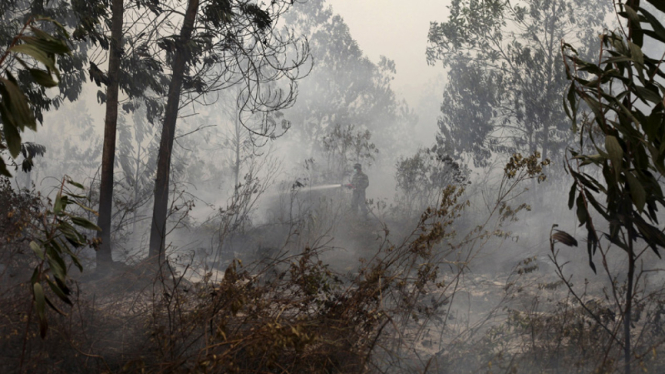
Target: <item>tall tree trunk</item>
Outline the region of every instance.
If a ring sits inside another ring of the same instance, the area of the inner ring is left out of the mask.
[[[134,187],[133,210],[134,208],[133,217],[132,235],[134,235],[136,231],[138,205],[139,197],[138,199],[139,189],[140,168],[141,152],[142,147],[139,142],[137,153],[135,165]]]
[[[628,266],[629,264],[628,274],[626,296],[626,304],[624,314],[624,370],[625,374],[631,374],[631,360],[632,356],[631,347],[631,327],[634,279],[635,267],[634,236],[632,219],[628,221]],[[627,23],[628,31],[628,41],[632,41],[633,27],[639,27],[639,24],[635,25],[629,19]],[[640,0],[628,0],[625,4],[634,9],[638,9]],[[627,99],[628,102],[627,109],[632,111],[632,99],[629,95]],[[631,69],[628,72],[630,82],[635,81]],[[629,156],[628,161],[628,165],[632,165],[632,161]],[[630,142],[627,146],[630,156]]]
[[[172,79],[170,83],[167,102],[158,155],[157,175],[155,183],[154,204],[149,247],[149,258],[157,257],[160,265],[163,261],[164,257],[169,186],[170,166],[176,124],[178,113],[183,77],[188,55],[185,46],[190,40],[199,5],[199,0],[189,0],[187,8],[176,49],[172,69]]]
[[[238,191],[239,175],[240,161],[240,150],[241,144],[240,127],[239,120],[238,116],[240,116],[236,110],[235,123],[235,160],[234,171],[235,181],[234,190],[236,194]]]
[[[552,6],[550,19],[551,21],[551,26],[549,30],[549,37],[547,43],[548,44],[547,77],[545,81],[546,86],[541,88],[545,94],[545,98],[548,99],[551,88],[554,84],[553,80],[554,60],[554,34],[557,17],[557,13],[556,2],[552,2]],[[550,141],[549,136],[549,131],[552,124],[552,115],[550,111],[543,120],[544,133],[542,159],[547,159],[549,156]]]
[[[633,248],[633,239],[630,233],[631,228],[629,228],[629,245],[628,258],[629,264],[626,295],[626,304],[623,318],[624,328],[624,370],[625,374],[631,374],[631,359],[632,355],[631,348],[631,326],[632,314],[633,294],[635,271],[635,254]]]
[[[100,188],[100,198],[98,226],[102,229],[98,236],[101,240],[101,244],[96,255],[98,265],[112,261],[110,239],[111,241],[111,225],[113,193],[113,180],[116,143],[116,134],[118,107],[118,81],[120,62],[122,51],[122,38],[124,5],[122,0],[113,0],[112,7],[111,43],[109,53],[108,82],[106,96],[107,96],[102,164]]]

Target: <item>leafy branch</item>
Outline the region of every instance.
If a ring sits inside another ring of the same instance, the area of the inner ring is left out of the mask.
[[[32,17],[24,25],[22,29],[9,46],[0,56],[0,72],[4,73],[4,77],[0,75],[0,118],[2,122],[2,132],[0,136],[0,151],[8,150],[11,157],[15,160],[22,151],[21,133],[27,128],[36,131],[36,120],[28,99],[23,89],[16,78],[26,72],[37,85],[48,88],[57,86],[58,82],[53,77],[60,78],[59,72],[56,66],[56,56],[71,53],[66,41],[70,36],[62,25],[52,19],[44,17]],[[39,21],[49,22],[56,26],[58,37],[53,36],[38,28],[34,24]],[[10,176],[5,160],[0,157],[0,175]],[[8,63],[14,59],[22,68],[12,72],[13,64]],[[23,151],[24,155],[33,153]]]
[[[564,108],[579,137],[579,150],[569,150],[572,159],[566,160],[566,168],[573,178],[568,204],[571,210],[575,206],[580,226],[585,226],[587,233],[587,247],[590,267],[596,272],[593,257],[603,238],[623,250],[628,258],[626,298],[623,312],[625,371],[630,374],[631,348],[631,314],[635,289],[635,263],[644,252],[634,251],[634,242],[642,240],[660,257],[659,248],[665,248],[665,234],[658,228],[657,205],[665,206],[665,201],[659,180],[665,173],[665,105],[663,98],[665,87],[655,79],[665,75],[661,68],[662,58],[652,58],[642,50],[645,35],[657,42],[665,44],[665,28],[650,12],[639,6],[639,0],[616,3],[617,14],[626,21],[627,27],[601,34],[601,47],[597,64],[582,60],[574,47],[567,43],[562,43],[562,51],[567,77],[571,82],[564,103]],[[592,212],[599,214],[608,226],[605,232],[593,221]],[[646,0],[661,12],[665,12],[665,6],[657,0]],[[602,179],[594,177],[597,173],[582,171],[591,164],[602,174]],[[578,127],[577,118],[579,109],[583,109],[583,119]]]
[[[67,258],[82,272],[83,268],[74,250],[89,246],[95,246],[97,243],[79,231],[77,227],[85,230],[100,231],[99,227],[82,217],[76,215],[67,207],[75,205],[84,210],[91,211],[85,204],[86,196],[75,193],[66,186],[68,185],[81,190],[85,189],[82,185],[73,181],[68,177],[64,177],[52,207],[38,216],[38,226],[41,232],[41,239],[31,241],[30,246],[39,261],[33,272],[31,279],[31,287],[35,303],[35,307],[39,320],[41,337],[45,337],[48,327],[46,316],[46,305],[58,313],[65,315],[48,297],[45,293],[45,284],[62,301],[71,306],[70,290],[67,284],[68,271]]]

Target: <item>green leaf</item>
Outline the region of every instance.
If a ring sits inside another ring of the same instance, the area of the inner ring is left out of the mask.
[[[659,257],[661,257],[658,251],[657,247],[659,246],[665,248],[665,234],[659,229],[649,224],[639,215],[633,215],[633,220],[643,238],[656,254]]]
[[[640,214],[643,212],[644,206],[646,202],[646,193],[641,183],[635,177],[631,172],[627,172],[625,175],[629,185],[630,189],[631,198],[637,209]]]
[[[28,69],[31,75],[35,82],[42,86],[49,88],[57,86],[58,82],[52,79],[51,75],[47,72],[39,69]]]
[[[62,24],[55,20],[49,17],[43,16],[39,16],[35,17],[36,22],[37,21],[44,21],[49,22],[56,26],[58,30],[62,35],[64,37],[68,39],[69,39],[70,35],[66,29]]]
[[[83,272],[83,268],[76,254],[70,252],[69,254],[71,259],[76,267],[78,268],[80,272]]]
[[[85,240],[83,235],[73,226],[66,221],[60,221],[59,224],[58,229],[67,239],[70,243],[76,247],[78,247],[85,244]]]
[[[43,251],[37,243],[33,241],[31,241],[30,244],[31,249],[33,250],[38,257],[42,260],[44,259],[44,253]]]
[[[665,27],[659,22],[657,18],[643,8],[639,8],[641,12],[650,24],[653,29],[653,31],[648,30],[644,30],[644,33],[657,40],[665,43]]]
[[[40,62],[49,69],[55,72],[56,75],[59,79],[59,73],[55,65],[55,60],[47,55],[47,53],[42,50],[38,47],[34,45],[28,44],[20,44],[13,47],[8,50],[12,52],[24,54],[29,56]]]
[[[593,253],[594,255],[598,244],[597,238],[594,231],[589,227],[587,226],[588,235],[587,238],[587,249],[589,260],[589,265],[594,272],[596,274],[597,274],[597,270],[595,265],[593,261]]]
[[[19,38],[27,44],[35,46],[42,51],[48,54],[54,54],[63,55],[68,54],[70,50],[65,41],[56,38],[38,29],[33,27],[31,29],[36,36],[23,36]]]
[[[48,323],[46,319],[45,312],[45,298],[44,291],[40,283],[33,283],[33,293],[35,301],[35,307],[39,318],[40,334],[43,339],[46,335],[48,327]]]
[[[40,268],[38,267],[36,267],[33,272],[32,276],[31,277],[31,283],[33,283],[33,284],[38,282],[40,274]]]
[[[66,316],[67,314],[62,311],[54,304],[50,301],[48,297],[45,297],[45,300],[49,307],[61,315]]]
[[[577,247],[578,243],[576,239],[566,232],[558,230],[556,230],[556,232],[552,235],[552,239],[555,241],[560,242],[568,246],[573,246]]]
[[[80,203],[76,201],[74,203],[80,207],[81,208],[96,215],[99,213],[95,210]]]
[[[640,98],[644,101],[650,101],[655,104],[661,103],[662,99],[657,93],[656,93],[644,87],[636,85],[634,88],[635,88],[636,94],[639,94]]]
[[[21,137],[19,132],[17,128],[13,124],[3,121],[4,137],[10,154],[13,158],[17,158],[20,153],[21,149]]]
[[[619,13],[626,16],[630,21],[631,26],[633,31],[632,38],[638,46],[643,46],[643,35],[638,14],[629,5],[624,6],[625,12]]]
[[[68,296],[66,295],[60,287],[51,281],[47,279],[47,283],[53,292],[64,302],[70,305],[72,305],[72,303]]]
[[[64,282],[66,278],[66,265],[63,260],[58,251],[54,249],[54,247],[47,246],[45,254],[46,254],[46,258],[52,272],[56,278]]]
[[[59,214],[62,210],[63,208],[62,197],[61,193],[58,193],[55,200],[53,210],[55,214]]]
[[[575,95],[575,84],[571,82],[566,98],[569,105],[565,105],[564,102],[564,107],[569,117],[573,123],[573,132],[577,133],[577,103]]]
[[[569,194],[569,198],[568,203],[569,209],[572,209],[574,205],[574,203],[576,192],[577,182],[574,182],[571,187]]]
[[[72,198],[74,199],[69,202],[73,201],[75,205],[76,203],[76,199],[86,199],[87,197],[88,196],[75,194],[69,192],[65,192],[65,196],[69,197],[67,198]]]
[[[76,187],[80,189],[85,189],[85,187],[81,184],[70,179],[69,180],[68,178],[67,183]]]
[[[68,295],[72,292],[71,291],[67,286],[65,282],[57,278],[55,278],[56,284],[66,295]]]
[[[583,186],[591,190],[596,193],[600,192],[599,191],[599,189],[589,180],[593,180],[593,178],[589,176],[580,174],[576,172],[571,170],[571,173],[577,182],[581,183]]]
[[[12,121],[17,128],[22,131],[25,126],[36,131],[36,123],[32,112],[28,104],[26,96],[20,89],[14,77],[8,72],[6,79],[0,77],[0,93],[2,97],[3,105],[7,111],[7,115],[10,115]]]
[[[615,171],[615,177],[617,182],[622,169],[623,150],[616,137],[611,135],[607,135],[605,139],[605,146]]]
[[[577,209],[577,215],[579,222],[579,226],[583,225],[587,222],[588,218],[588,212],[585,206],[584,201],[583,195],[584,194],[580,193],[576,201]]]
[[[601,154],[596,154],[592,155],[581,155],[574,158],[583,160],[582,164],[579,166],[585,166],[592,163],[599,165],[601,165],[606,159],[606,157]]]
[[[607,220],[610,220],[611,217],[608,215],[607,211],[604,207],[600,205],[592,194],[588,193],[584,194],[588,203]],[[606,193],[605,190],[604,193]]]
[[[88,229],[95,231],[101,231],[101,228],[84,218],[80,217],[71,217],[72,222],[76,225]]]

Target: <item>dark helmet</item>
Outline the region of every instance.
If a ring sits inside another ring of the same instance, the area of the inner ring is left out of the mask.
[[[354,166],[354,170],[360,170],[358,171],[362,170],[362,165],[360,163],[356,163]]]

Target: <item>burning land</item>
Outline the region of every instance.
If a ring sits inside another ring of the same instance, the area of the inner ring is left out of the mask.
[[[335,0],[271,1],[44,1],[20,0],[0,2],[0,373],[661,373],[665,371],[665,293],[662,177],[665,173],[664,7],[658,0],[443,1],[442,5],[362,0],[351,4]]]

